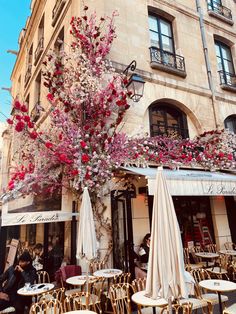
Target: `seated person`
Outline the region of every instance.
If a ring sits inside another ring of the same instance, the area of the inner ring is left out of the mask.
[[[140,268],[147,271],[148,260],[149,258],[150,240],[150,238],[151,236],[149,232],[148,234],[146,234],[141,245],[140,246],[138,253],[139,256]]]
[[[37,277],[35,268],[32,265],[32,260],[29,252],[25,251],[19,258],[18,262],[15,266],[10,266],[0,277],[0,311],[10,306],[14,306],[16,310],[15,314],[20,314],[24,313],[24,309],[26,305],[30,305],[31,299],[24,296],[17,295],[17,290],[23,287],[26,282],[32,284],[34,283]]]
[[[36,270],[37,271],[42,270],[43,268],[43,245],[41,243],[37,243],[34,248],[34,252],[33,250],[34,255],[32,264]]]

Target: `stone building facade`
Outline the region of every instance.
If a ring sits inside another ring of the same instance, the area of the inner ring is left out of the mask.
[[[123,70],[134,58],[137,62],[137,71],[146,81],[144,95],[139,103],[134,103],[127,113],[125,129],[129,134],[146,133],[153,135],[175,131],[184,137],[193,137],[205,131],[226,128],[236,133],[236,79],[234,67],[236,60],[236,3],[231,0],[175,0],[171,1],[165,0],[85,0],[90,11],[96,11],[98,15],[109,15],[117,9],[116,28],[117,36],[109,57],[118,71]],[[69,49],[70,41],[70,17],[82,14],[83,4],[77,0],[32,0],[31,5],[32,12],[19,36],[19,50],[12,74],[12,95],[28,104],[29,112],[35,119],[39,125],[44,122],[44,115],[39,115],[38,106],[47,107],[46,97],[47,91],[43,85],[42,62],[51,49]],[[211,226],[206,226],[210,231],[210,238],[221,248],[226,241],[236,240],[236,235],[232,233],[229,221],[233,217],[236,206],[235,195],[191,196],[186,197],[175,195],[176,210],[183,228],[186,222],[199,223],[199,220],[211,217]],[[128,221],[132,231],[132,239],[128,239],[137,247],[145,233],[150,231],[151,199],[142,188],[146,185],[145,176],[137,177],[136,197],[131,198],[128,208],[132,222]],[[65,254],[70,256],[70,221],[63,225],[64,232]],[[44,242],[43,235],[44,224],[38,224],[36,228],[31,228],[36,234],[35,242]],[[62,207],[70,211],[72,207],[72,200],[67,194],[62,197]],[[30,231],[27,226],[20,226],[20,238],[26,241]],[[113,199],[113,203],[107,198],[108,209],[106,214],[111,219],[113,205],[117,208],[117,200]],[[17,146],[13,136],[11,146],[6,154],[12,155]],[[195,230],[191,230],[192,235],[186,235],[185,244],[194,240]],[[100,245],[101,251],[107,249],[107,239],[103,238]],[[55,235],[62,229],[52,226],[48,232]],[[124,242],[124,235],[121,231],[120,237]],[[3,174],[5,183],[8,175]]]

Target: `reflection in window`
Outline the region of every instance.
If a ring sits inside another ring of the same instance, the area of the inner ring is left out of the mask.
[[[234,74],[234,70],[231,53],[230,48],[224,44],[216,41],[215,44],[216,53],[218,69],[220,71],[228,72],[229,73]]]
[[[158,16],[149,15],[149,28],[151,41],[151,45],[160,49],[171,52],[174,52],[173,38],[171,25],[172,24],[167,21],[163,19]]]
[[[186,138],[189,136],[188,133],[187,122],[186,115],[175,107],[168,104],[155,104],[150,107],[149,111],[150,117],[150,126],[151,136],[163,135],[172,136],[181,136],[182,138]]]
[[[236,134],[236,115],[232,115],[228,117],[227,117],[224,122],[225,126],[225,129],[227,129],[232,132]]]

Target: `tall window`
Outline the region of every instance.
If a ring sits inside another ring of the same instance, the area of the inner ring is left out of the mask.
[[[224,122],[225,128],[232,132],[236,134],[236,115],[232,115],[228,117],[227,117]]]
[[[158,16],[150,15],[149,16],[149,28],[151,41],[151,45],[158,48],[162,50],[168,51],[173,53],[174,51],[174,46],[172,30],[171,23],[164,19]]]
[[[175,107],[169,104],[162,103],[158,103],[151,106],[149,110],[150,120],[150,130],[151,136],[164,135],[177,135],[183,138],[187,138],[189,136],[188,132],[186,115],[181,111]]]
[[[208,9],[215,11],[213,10],[217,9],[216,10],[220,8],[222,5],[222,1],[220,0],[209,0],[207,1],[208,5]]]
[[[230,48],[221,42],[216,41],[215,44],[216,53],[218,68],[219,71],[227,72],[233,74],[234,74],[234,68],[233,64],[232,59]]]

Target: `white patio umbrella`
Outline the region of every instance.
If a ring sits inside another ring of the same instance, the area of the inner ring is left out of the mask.
[[[188,290],[185,281],[186,281],[183,256],[183,250],[179,226],[176,215],[172,199],[168,189],[166,181],[163,174],[162,167],[159,167],[157,171],[156,182],[154,197],[151,234],[151,238],[149,258],[146,287],[146,295],[154,299],[160,298],[160,297],[170,301],[172,297],[177,298],[181,297],[188,298]]]
[[[82,201],[80,209],[80,214],[79,225],[77,235],[77,247],[76,258],[85,258],[87,262],[87,274],[86,278],[87,284],[87,292],[88,290],[88,273],[89,261],[93,260],[97,255],[97,243],[95,227],[91,202],[87,186],[85,187],[83,192]]]

